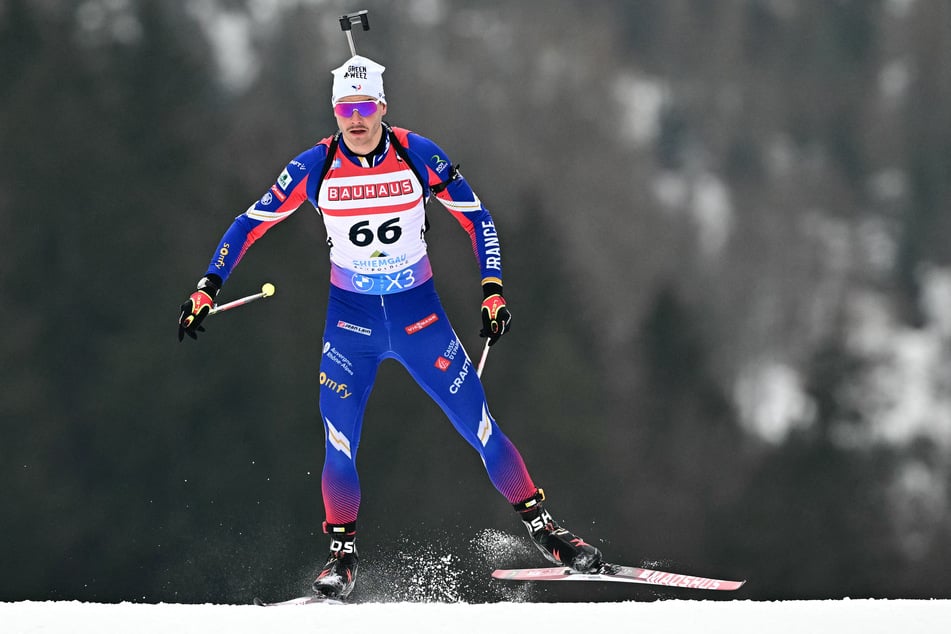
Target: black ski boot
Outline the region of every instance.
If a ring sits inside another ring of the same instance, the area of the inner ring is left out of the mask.
[[[579,572],[594,573],[601,569],[603,563],[601,551],[586,543],[580,538],[558,525],[541,503],[545,498],[543,489],[538,489],[533,496],[513,506],[520,516],[535,544],[548,560],[556,564],[570,567]]]
[[[356,580],[358,565],[358,555],[355,543],[355,522],[343,525],[334,525],[324,522],[324,532],[331,535],[330,551],[328,559],[313,584],[313,591],[319,596],[323,596],[334,599],[345,599],[352,591]]]

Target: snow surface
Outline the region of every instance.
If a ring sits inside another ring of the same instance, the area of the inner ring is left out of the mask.
[[[356,602],[342,605],[295,605],[263,608],[251,605],[127,602],[109,604],[74,601],[32,601],[0,602],[0,634],[184,634],[333,633],[441,634],[553,632],[568,634],[593,631],[716,634],[790,634],[930,632],[946,631],[951,619],[951,600],[894,600],[758,601],[731,599],[718,592],[709,600],[687,600],[658,585],[659,594],[641,593],[637,602],[634,593],[616,595],[621,600],[592,602],[538,601],[549,590],[565,587],[558,583],[493,582],[494,593],[480,595],[467,585],[474,582],[465,575],[458,560],[441,549],[420,550],[417,544],[412,551],[413,566],[407,566],[400,552],[389,567],[366,567],[353,597]],[[486,528],[472,543],[491,566],[503,566],[535,552],[526,539]],[[633,590],[629,584],[590,584],[592,598],[599,597],[598,588]],[[497,597],[472,600],[472,596]],[[582,587],[571,583],[573,591]],[[273,600],[291,597],[266,597]]]
[[[214,633],[243,634],[307,632],[311,634],[381,632],[393,634],[443,634],[549,632],[587,632],[596,629],[617,632],[693,632],[711,634],[861,632],[865,634],[904,632],[940,632],[951,622],[951,601],[871,600],[765,602],[740,601],[694,601],[668,600],[651,602],[591,603],[369,603],[350,605],[311,605],[262,608],[251,605],[145,604],[106,604],[71,602],[30,602],[0,603],[0,633],[9,634],[95,633],[162,634]]]

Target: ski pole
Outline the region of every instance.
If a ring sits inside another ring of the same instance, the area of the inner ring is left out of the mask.
[[[251,295],[220,305],[213,306],[208,314],[211,315],[238,307],[254,301],[272,296],[276,291],[275,286],[271,283],[265,283],[262,287],[261,292]]]
[[[479,363],[477,367],[477,375],[480,379],[486,362],[489,351],[490,344],[490,340],[487,338]]]
[[[345,32],[351,52],[352,56],[356,56],[354,41],[352,35],[352,25],[359,22],[361,24],[363,31],[369,31],[368,10],[362,10],[357,12],[343,15],[339,19],[341,29]]]

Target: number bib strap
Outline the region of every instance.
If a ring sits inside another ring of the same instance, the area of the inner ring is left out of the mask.
[[[419,285],[428,280],[432,277],[432,271],[428,256],[424,256],[422,259],[411,265],[394,272],[376,274],[355,272],[332,263],[330,280],[333,285],[344,290],[373,295],[386,295],[406,291]]]

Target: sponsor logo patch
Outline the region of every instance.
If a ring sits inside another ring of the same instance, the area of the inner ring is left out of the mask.
[[[338,395],[342,399],[348,398],[353,394],[348,389],[348,385],[345,383],[340,383],[328,376],[325,372],[321,372],[319,376],[320,385],[327,388],[332,392]]]
[[[343,76],[344,78],[361,79],[367,80],[367,67],[364,65],[351,64]],[[357,85],[353,88],[360,88],[360,85]]]
[[[436,165],[436,171],[440,173],[444,171],[449,163],[438,154],[434,154],[431,159]]]
[[[412,194],[414,189],[409,178],[385,183],[361,185],[330,185],[327,189],[327,196],[329,201],[345,201],[384,198]]]
[[[226,258],[229,253],[230,249],[230,243],[224,243],[219,251],[218,256],[215,262],[215,268],[221,269],[225,267],[226,263]]]
[[[449,388],[450,394],[456,394],[461,388],[466,379],[471,367],[470,360],[466,356],[462,367],[458,374],[453,380]]]
[[[401,254],[394,256],[390,256],[385,253],[378,252],[371,255],[369,259],[356,259],[352,260],[352,267],[362,272],[373,273],[392,271],[395,267],[404,266],[408,258],[407,254]]]
[[[355,273],[351,279],[351,284],[357,291],[364,292],[370,292],[373,288],[373,279],[364,275]]]
[[[353,324],[341,320],[337,322],[337,327],[348,331],[367,336],[369,336],[373,333],[371,329]]]
[[[286,168],[285,168],[278,177],[277,181],[277,185],[282,190],[286,191],[288,186],[292,182],[292,178]]]
[[[341,353],[328,341],[324,343],[323,353],[328,359],[341,367],[348,375],[353,376],[354,373],[351,361],[346,356]],[[321,385],[325,384],[323,378],[321,380]]]
[[[451,365],[451,360],[445,357],[441,356],[436,359],[435,364],[434,364],[436,368],[444,372],[448,370]]]
[[[454,360],[458,351],[459,351],[461,345],[458,339],[452,339],[449,344],[445,350],[442,356],[443,356],[450,360]]]
[[[414,334],[438,321],[438,316],[434,313],[416,322],[405,327],[406,333],[410,335]]]

